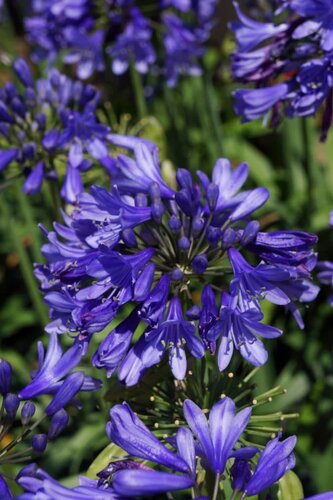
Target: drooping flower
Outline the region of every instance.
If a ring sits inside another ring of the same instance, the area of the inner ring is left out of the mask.
[[[92,166],[93,162],[104,159],[108,154],[107,143],[108,127],[98,121],[95,111],[99,100],[99,94],[95,88],[70,79],[54,69],[50,70],[47,78],[34,81],[26,61],[18,58],[12,65],[24,89],[9,82],[0,91],[0,133],[2,137],[0,155],[0,171],[7,170],[10,165],[26,178],[22,190],[27,194],[33,195],[39,192],[45,179],[53,183],[59,178],[63,184],[60,193],[66,202],[75,203],[79,194],[83,191],[81,174]],[[63,165],[67,170],[64,181],[59,174]]]
[[[237,48],[232,60],[232,71],[235,80],[244,84],[252,84],[250,88],[237,89],[235,93],[235,109],[245,122],[261,117],[267,117],[271,113],[271,126],[276,126],[285,114],[290,117],[315,115],[319,109],[323,108],[323,114],[321,132],[321,140],[325,140],[332,121],[332,91],[333,86],[331,52],[333,48],[333,9],[329,0],[322,1],[311,0],[307,1],[291,0],[272,8],[270,22],[261,22],[264,13],[258,5],[254,13],[260,20],[249,19],[240,9],[238,3],[234,2],[238,17],[238,21],[231,23],[230,27],[236,36]]]
[[[311,272],[317,260],[313,248],[317,236],[291,231],[266,233],[260,230],[259,222],[251,219],[251,214],[265,203],[270,193],[263,187],[242,191],[248,172],[246,163],[233,169],[227,159],[219,159],[214,167],[211,181],[203,172],[198,172],[196,181],[185,169],[178,169],[176,176],[178,190],[174,190],[162,179],[156,147],[151,142],[134,138],[110,135],[109,140],[116,145],[129,150],[128,154],[110,157],[104,163],[115,183],[110,192],[98,186],[92,186],[89,194],[84,193],[79,198],[76,210],[66,217],[63,225],[56,223],[53,232],[46,233],[49,243],[42,248],[48,264],[36,267],[36,275],[41,283],[52,321],[46,328],[50,332],[78,334],[89,342],[91,335],[105,329],[121,310],[131,307],[132,313],[106,336],[93,357],[94,366],[106,369],[109,375],[118,370],[118,377],[128,385],[136,384],[149,367],[160,362],[167,352],[173,375],[180,380],[186,375],[188,353],[195,357],[202,357],[206,348],[213,354],[221,337],[218,353],[220,370],[227,366],[234,345],[249,362],[258,365],[266,361],[266,351],[257,336],[276,337],[281,331],[262,324],[261,301],[267,300],[290,309],[301,325],[298,303],[313,301],[319,289],[311,284]],[[215,291],[228,291],[230,297],[219,310]],[[201,292],[202,308],[193,299],[193,292]],[[258,261],[257,267],[248,263],[249,253]],[[141,326],[143,332],[139,338],[133,334]]]

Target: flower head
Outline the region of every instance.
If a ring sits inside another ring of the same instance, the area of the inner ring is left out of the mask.
[[[332,71],[331,52],[333,48],[333,9],[330,1],[303,0],[292,0],[282,3],[281,8],[272,9],[269,23],[250,19],[240,9],[238,3],[234,2],[238,17],[238,21],[231,23],[230,27],[236,37],[237,49],[233,56],[232,69],[235,80],[245,84],[255,84],[250,88],[238,89],[235,93],[235,109],[244,121],[253,120],[271,113],[271,125],[276,126],[284,114],[291,117],[315,115],[320,108],[324,108],[322,123],[321,139],[325,140],[332,121]],[[255,15],[259,18],[263,12],[256,8]]]
[[[109,154],[106,145],[109,128],[98,122],[95,112],[99,99],[99,94],[92,86],[73,81],[54,69],[50,70],[47,78],[34,81],[27,63],[22,59],[16,59],[13,67],[24,89],[9,82],[0,91],[0,134],[2,138],[2,148],[0,152],[0,171],[5,170],[9,165],[18,166],[20,175],[26,176],[23,191],[27,194],[35,194],[41,190],[44,179],[54,182],[59,176],[58,169],[64,166],[67,170],[61,192],[62,197],[69,203],[75,203],[83,188],[80,174],[90,168],[94,161],[103,159]]]
[[[207,348],[214,354],[216,342],[221,341],[218,352],[220,369],[226,368],[234,345],[246,359],[256,365],[264,363],[267,356],[259,337],[276,337],[282,332],[259,322],[263,317],[260,304],[265,299],[298,313],[298,302],[313,300],[319,289],[311,287],[310,274],[316,260],[312,247],[316,240],[315,236],[293,231],[267,233],[259,231],[260,223],[251,219],[251,214],[265,203],[270,193],[263,187],[242,191],[249,170],[245,163],[233,169],[228,159],[219,159],[214,167],[211,181],[203,172],[198,172],[195,180],[187,170],[179,169],[176,174],[178,189],[174,190],[162,179],[156,146],[151,143],[134,138],[110,136],[113,143],[129,149],[129,153],[113,157],[106,162],[116,184],[109,191],[93,185],[89,194],[82,194],[73,213],[65,218],[65,225],[54,224],[54,232],[47,233],[49,243],[42,248],[48,265],[36,267],[36,275],[39,279],[53,320],[47,327],[48,332],[71,332],[87,339],[107,326],[121,310],[131,307],[132,313],[107,335],[93,357],[94,364],[99,368],[106,368],[110,376],[118,368],[118,377],[129,385],[136,384],[148,368],[161,361],[167,352],[173,376],[181,380],[186,374],[188,353],[200,359]],[[132,340],[140,324],[144,331],[132,347]],[[202,307],[192,299],[200,291]],[[259,261],[255,267],[248,260],[250,254]],[[218,306],[220,292],[224,292],[221,309]]]

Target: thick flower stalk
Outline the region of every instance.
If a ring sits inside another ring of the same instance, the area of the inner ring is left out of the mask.
[[[93,2],[86,0],[82,0],[74,4],[61,0],[52,1],[48,0],[39,1],[33,0],[31,14],[26,20],[26,26],[29,41],[35,47],[34,56],[37,61],[45,59],[52,61],[61,54],[65,63],[76,64],[78,78],[83,79],[89,78],[95,71],[105,71],[105,64],[109,64],[114,74],[119,75],[124,73],[132,63],[138,72],[144,74],[160,64],[158,59],[165,60],[160,70],[165,76],[168,86],[174,86],[182,74],[196,75],[201,73],[200,59],[205,51],[205,45],[210,33],[216,8],[216,0],[183,1],[163,0],[155,2],[145,7],[135,0],[121,0]],[[160,59],[160,51],[164,55]]]
[[[232,58],[232,73],[235,81],[251,85],[251,87],[237,90],[235,94],[235,109],[245,122],[271,114],[270,121],[272,126],[276,126],[284,115],[290,117],[315,115],[320,108],[322,112],[321,140],[325,140],[332,122],[333,102],[332,56],[333,44],[333,8],[330,0],[290,0],[281,3],[275,11],[271,10],[271,20],[263,22],[257,8],[258,19],[251,19],[242,12],[237,2],[234,2],[239,21],[232,22],[230,26],[236,37],[237,49]]]
[[[24,463],[43,454],[49,442],[55,440],[62,432],[69,422],[69,416],[64,407],[70,404],[79,405],[79,403],[75,398],[82,391],[94,391],[101,387],[100,381],[87,376],[81,370],[70,373],[78,364],[82,357],[82,345],[75,345],[63,355],[58,335],[52,335],[50,339],[46,355],[40,342],[38,346],[39,356],[39,367],[32,374],[32,381],[17,393],[12,392],[12,384],[13,372],[11,364],[4,360],[0,359],[0,395],[1,401],[0,416],[0,496],[5,499],[12,498],[4,478],[1,474],[2,469],[11,464]],[[40,402],[37,398],[44,395],[52,395],[51,399],[47,406],[40,410]],[[49,427],[45,433],[45,425]]]
[[[13,63],[13,68],[20,82],[20,86],[10,82],[0,89],[0,172],[12,166],[10,180],[17,175],[25,177],[23,189],[26,194],[35,194],[39,192],[45,179],[55,183],[60,180],[62,184],[60,192],[63,199],[70,203],[75,203],[77,196],[84,190],[80,174],[90,168],[96,160],[100,160],[107,156],[106,138],[109,131],[108,127],[98,122],[96,115],[96,107],[99,101],[99,92],[93,87],[73,80],[53,69],[48,72],[47,78],[34,80],[27,64],[23,59],[18,59]]]
[[[252,214],[265,203],[269,195],[268,190],[263,187],[242,191],[248,172],[248,166],[244,163],[233,169],[227,159],[219,159],[214,167],[211,181],[203,172],[198,171],[195,180],[187,170],[179,169],[176,174],[178,189],[174,190],[162,179],[156,146],[148,141],[122,136],[108,136],[114,144],[133,152],[133,156],[121,154],[104,161],[113,179],[111,191],[95,186],[79,197],[76,210],[64,219],[64,225],[55,223],[53,232],[46,232],[49,243],[42,248],[48,264],[36,266],[35,272],[40,282],[52,321],[47,327],[48,333],[77,333],[79,341],[89,341],[93,334],[101,331],[124,311],[126,317],[104,339],[93,357],[93,364],[99,368],[105,368],[109,376],[117,369],[119,379],[130,385],[136,384],[149,367],[160,362],[166,353],[175,378],[183,379],[186,373],[188,354],[200,359],[208,351],[217,358],[220,371],[227,367],[235,349],[252,365],[259,366],[267,361],[267,352],[260,338],[275,338],[283,332],[262,322],[261,302],[267,300],[292,312],[302,328],[299,303],[313,301],[319,290],[311,281],[311,271],[317,262],[313,248],[317,236],[298,231],[262,232],[258,221],[252,219]],[[132,346],[133,337],[139,326],[145,330]]]
[[[110,440],[128,453],[128,457],[110,463],[98,473],[99,481],[93,481],[82,477],[80,486],[71,490],[63,487],[42,470],[33,465],[22,470],[18,477],[18,482],[26,491],[31,493],[30,498],[38,498],[41,494],[46,499],[70,498],[85,498],[95,490],[94,498],[128,498],[135,498],[139,495],[154,495],[181,490],[186,491],[192,490],[192,498],[199,498],[210,493],[216,496],[222,483],[222,474],[233,481],[234,495],[241,491],[243,498],[265,490],[277,481],[289,470],[294,467],[295,461],[293,451],[296,441],[294,436],[281,441],[280,437],[270,440],[262,452],[254,446],[241,446],[240,438],[250,419],[252,409],[246,408],[237,413],[235,405],[231,398],[225,397],[211,408],[208,421],[203,411],[190,400],[184,401],[184,415],[188,426],[180,426],[175,436],[167,438],[168,445],[163,444],[140,420],[126,403],[114,406],[110,411],[111,421],[107,423],[106,431]],[[215,480],[214,493],[209,491],[209,484],[207,472],[213,473]],[[149,461],[149,466],[139,460]]]

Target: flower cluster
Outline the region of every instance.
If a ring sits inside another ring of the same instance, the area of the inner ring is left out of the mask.
[[[333,262],[331,261],[325,260],[327,261],[319,261],[318,264],[317,268],[319,272],[318,273],[318,278],[323,285],[325,285],[329,286],[333,289]],[[332,229],[333,227],[333,212],[331,212],[330,217],[329,224]],[[331,306],[333,306],[333,294],[332,294],[328,297],[328,301]]]
[[[298,303],[313,301],[319,290],[311,281],[311,271],[317,262],[313,248],[317,236],[298,231],[262,232],[258,221],[252,220],[251,214],[266,202],[270,192],[263,187],[241,191],[249,170],[244,162],[234,169],[227,159],[219,159],[214,167],[211,181],[203,172],[198,171],[196,181],[186,169],[178,169],[176,176],[178,191],[172,188],[162,179],[156,145],[146,140],[110,134],[109,139],[116,145],[134,152],[107,158],[104,162],[112,176],[113,184],[111,191],[95,186],[79,197],[76,210],[64,219],[65,225],[55,223],[53,232],[45,231],[49,241],[42,250],[48,264],[36,266],[35,273],[40,282],[52,321],[46,328],[49,333],[71,333],[88,342],[94,333],[102,331],[114,318],[126,316],[103,340],[93,357],[93,365],[106,369],[109,376],[117,369],[119,379],[129,385],[136,384],[148,367],[160,362],[166,351],[174,377],[183,379],[187,371],[186,350],[194,357],[202,358],[207,350],[217,355],[219,370],[227,368],[235,348],[249,362],[258,367],[267,361],[267,352],[259,337],[277,338],[283,331],[262,322],[261,302],[265,299],[292,312],[301,327],[303,326]],[[132,348],[131,343],[140,324],[145,329]]]
[[[25,194],[34,194],[39,191],[45,178],[55,183],[59,177],[57,170],[67,170],[61,190],[61,195],[68,203],[75,203],[78,194],[84,190],[80,174],[90,168],[94,160],[99,160],[107,156],[106,138],[109,131],[108,127],[98,122],[95,111],[99,100],[99,94],[94,87],[73,80],[53,69],[48,72],[47,78],[34,80],[27,64],[23,59],[17,59],[12,65],[21,84],[17,85],[10,82],[0,89],[0,172],[14,162],[20,167],[19,175],[25,175],[26,179],[23,188]]]
[[[0,359],[0,395],[2,400],[0,414],[0,468],[7,464],[23,462],[31,459],[31,452],[37,456],[43,453],[49,441],[55,440],[68,424],[69,417],[64,407],[69,404],[80,405],[75,398],[80,391],[93,391],[100,388],[100,381],[87,376],[81,370],[70,373],[78,364],[83,354],[82,346],[77,343],[63,354],[57,335],[51,335],[47,351],[45,355],[43,346],[39,341],[38,348],[38,368],[31,375],[32,381],[17,393],[11,392],[13,370],[9,362]],[[51,395],[52,399],[41,413],[33,401],[42,395]],[[13,498],[10,496],[6,497],[4,493],[7,488],[6,483],[0,472],[0,488],[1,498]],[[45,423],[48,418],[48,433],[38,431],[41,424]],[[21,428],[19,434],[16,428],[17,418],[20,414]],[[22,448],[22,443],[26,444],[29,437],[31,446]],[[18,447],[19,451],[13,450]]]
[[[271,111],[271,125],[275,126],[284,114],[289,117],[314,115],[319,109],[323,107],[321,135],[321,139],[325,140],[332,122],[333,104],[333,72],[332,61],[333,39],[333,8],[330,0],[291,0],[282,2],[273,14],[270,22],[262,22],[248,18],[240,9],[237,2],[234,2],[239,20],[230,24],[237,41],[237,50],[232,57],[232,72],[235,80],[247,84],[253,84],[255,88],[247,89],[240,89],[235,92],[235,111],[246,121],[257,119]]]
[[[223,473],[231,478],[234,491],[242,492],[243,497],[257,494],[273,484],[295,465],[293,450],[296,443],[296,437],[290,437],[282,441],[277,437],[268,442],[263,451],[253,446],[241,446],[239,440],[250,419],[252,409],[246,408],[236,414],[236,407],[232,399],[225,397],[211,408],[208,421],[203,411],[189,399],[184,402],[184,414],[188,427],[180,426],[176,435],[167,439],[173,448],[165,446],[156,437],[134,413],[126,403],[114,406],[110,413],[111,419],[106,428],[107,434],[111,441],[127,452],[130,457],[137,457],[164,469],[156,470],[132,458],[126,458],[112,462],[98,474],[98,482],[81,477],[81,485],[71,490],[59,484],[46,473],[35,466],[29,466],[18,475],[18,483],[31,494],[30,498],[58,499],[63,498],[111,498],[135,498],[139,495],[153,495],[192,488],[198,498],[203,485],[198,482],[197,471],[209,471],[215,475],[218,487]],[[226,465],[233,463],[231,469]]]
[[[77,76],[81,79],[89,78],[95,71],[103,71],[105,67],[105,56],[111,57],[110,67],[115,75],[123,74],[132,63],[138,72],[145,73],[158,61],[159,50],[155,48],[155,39],[162,42],[164,53],[163,71],[168,85],[173,87],[177,82],[179,75],[186,74],[195,75],[201,72],[199,61],[205,50],[204,45],[210,33],[217,0],[165,0],[141,6],[136,0],[104,0],[100,2],[92,2],[88,0],[81,0],[74,3],[63,0],[33,0],[32,5],[32,15],[25,21],[30,43],[36,48],[34,54],[36,60],[46,59],[52,61],[62,52],[64,63],[77,64]]]

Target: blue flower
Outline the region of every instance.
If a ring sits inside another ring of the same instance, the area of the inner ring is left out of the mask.
[[[93,498],[97,500],[116,500],[121,498],[109,487],[98,488],[98,480],[93,480],[86,477],[80,477],[80,485],[73,488],[67,487],[61,484],[43,470],[38,468],[36,464],[30,464],[21,470],[17,477],[18,484],[23,488],[25,492],[17,497],[18,500],[37,499],[41,497],[46,500],[60,500],[65,498],[69,500],[86,500]]]
[[[104,159],[108,154],[107,143],[108,127],[98,122],[95,112],[100,95],[93,87],[71,80],[54,69],[50,70],[46,79],[39,79],[34,83],[27,63],[22,59],[17,59],[12,65],[23,86],[23,90],[11,83],[6,84],[0,91],[0,132],[3,136],[2,147],[0,151],[0,171],[7,169],[14,162],[20,166],[22,175],[26,177],[23,187],[25,194],[33,195],[39,192],[45,179],[52,183],[58,177],[57,166],[66,162],[67,170],[60,194],[68,203],[75,203],[79,194],[84,190],[80,174],[92,166],[94,160]]]
[[[236,414],[236,407],[233,401],[229,398],[225,397],[211,408],[208,421],[202,410],[191,400],[184,401],[184,416],[191,430],[198,441],[198,445],[197,452],[203,462],[203,466],[207,471],[207,468],[216,473],[222,474],[225,468],[227,462],[230,457],[237,457],[238,453],[234,448],[249,421],[251,414],[251,409],[247,408],[241,411]],[[247,453],[249,449],[242,449],[242,453]]]
[[[316,262],[313,246],[317,237],[306,233],[289,231],[268,233],[261,231],[258,221],[252,219],[252,213],[264,205],[270,193],[262,186],[248,191],[242,189],[248,174],[248,166],[244,163],[233,169],[228,159],[218,159],[211,178],[199,171],[196,179],[184,168],[176,172],[177,188],[173,189],[162,179],[156,146],[149,141],[112,135],[109,141],[129,152],[104,160],[116,184],[109,191],[97,186],[79,196],[76,209],[50,232],[45,231],[49,241],[42,250],[48,264],[36,266],[36,275],[40,281],[52,321],[47,327],[48,332],[70,332],[89,342],[93,334],[101,331],[126,308],[126,319],[109,333],[94,354],[93,363],[99,368],[105,368],[110,376],[116,370],[120,380],[129,385],[136,384],[148,368],[160,362],[167,352],[172,372],[178,380],[186,376],[188,354],[199,359],[207,349],[214,355],[217,342],[221,339],[218,352],[220,369],[226,368],[234,345],[248,361],[258,365],[266,361],[266,350],[257,336],[276,337],[281,331],[262,325],[261,302],[265,299],[289,309],[302,327],[298,303],[315,299],[318,289],[311,281],[311,274]],[[223,288],[227,293],[224,297],[230,297],[218,312],[216,296]],[[193,299],[201,291],[201,309]],[[257,265],[249,265],[250,253]],[[134,335],[140,329],[142,334]]]
[[[166,65],[162,70],[166,77],[167,84],[171,86],[175,85],[180,75],[197,75],[201,73],[201,64],[199,60],[205,52],[205,45],[214,24],[214,17],[218,0],[170,0],[156,2],[149,11],[149,17],[145,15],[137,3],[131,0],[117,0],[105,3],[96,10],[89,0],[79,1],[77,5],[64,5],[63,0],[35,0],[32,4],[31,14],[25,21],[28,39],[33,47],[33,56],[36,61],[45,60],[54,61],[58,55],[66,64],[75,64],[78,78],[87,79],[96,71],[105,71],[105,61],[109,56],[112,72],[117,75],[124,74],[132,63],[139,73],[145,74],[150,71],[155,76],[161,73],[157,69],[157,55],[160,51],[159,42],[163,37],[163,49],[165,53]],[[169,11],[169,7],[174,7],[181,16]]]
[[[277,481],[289,470],[295,466],[295,458],[293,452],[296,442],[296,437],[292,436],[280,442],[279,437],[272,439],[260,454],[258,462],[253,472],[249,474],[244,472],[240,467],[240,460],[237,458],[231,470],[231,472],[234,477],[234,487],[250,496],[255,495],[266,489]]]
[[[32,381],[19,392],[19,398],[24,400],[29,399],[45,394],[52,394],[54,398],[45,410],[48,415],[52,415],[59,411],[62,407],[69,403],[79,391],[91,391],[100,388],[100,381],[84,375],[82,372],[76,372],[70,375],[71,370],[77,366],[81,360],[84,350],[84,345],[79,342],[75,344],[64,353],[62,352],[57,334],[51,334],[48,347],[46,354],[44,354],[44,349],[41,342],[38,343],[38,356],[39,366],[37,370],[32,373]]]
[[[284,114],[291,117],[315,115],[320,108],[324,109],[322,123],[321,140],[325,141],[332,122],[333,111],[331,53],[333,46],[333,12],[330,0],[317,1],[313,0],[292,0],[283,3],[279,9],[272,9],[272,22],[264,23],[248,18],[240,9],[238,4],[234,2],[239,21],[231,23],[230,27],[234,32],[237,43],[237,49],[233,55],[232,68],[233,75],[236,80],[245,84],[254,83],[256,87],[238,89],[235,93],[235,111],[246,121],[253,120],[265,115],[271,110],[272,114],[270,125],[275,128]],[[255,15],[260,16],[260,9],[256,9]]]
[[[260,322],[263,318],[263,314],[250,303],[250,307],[236,296],[232,297],[225,293],[222,296],[222,303],[220,311],[219,318],[211,328],[207,331],[207,338],[211,341],[215,342],[221,337],[217,359],[219,368],[221,371],[227,368],[232,358],[234,347],[239,350],[241,355],[250,363],[256,366],[260,366],[267,361],[268,354],[263,344],[258,337],[271,338],[275,338],[281,335],[282,331],[274,327]]]
[[[178,453],[172,452],[161,443],[132,411],[128,405],[124,403],[113,407],[110,413],[111,420],[107,425],[106,431],[110,440],[135,457],[145,459],[181,473],[160,472],[152,469],[125,469],[115,472],[112,484],[116,492],[123,495],[139,495],[159,493],[189,488],[195,484],[195,454],[193,438],[191,434],[187,429],[179,428],[176,438]]]

